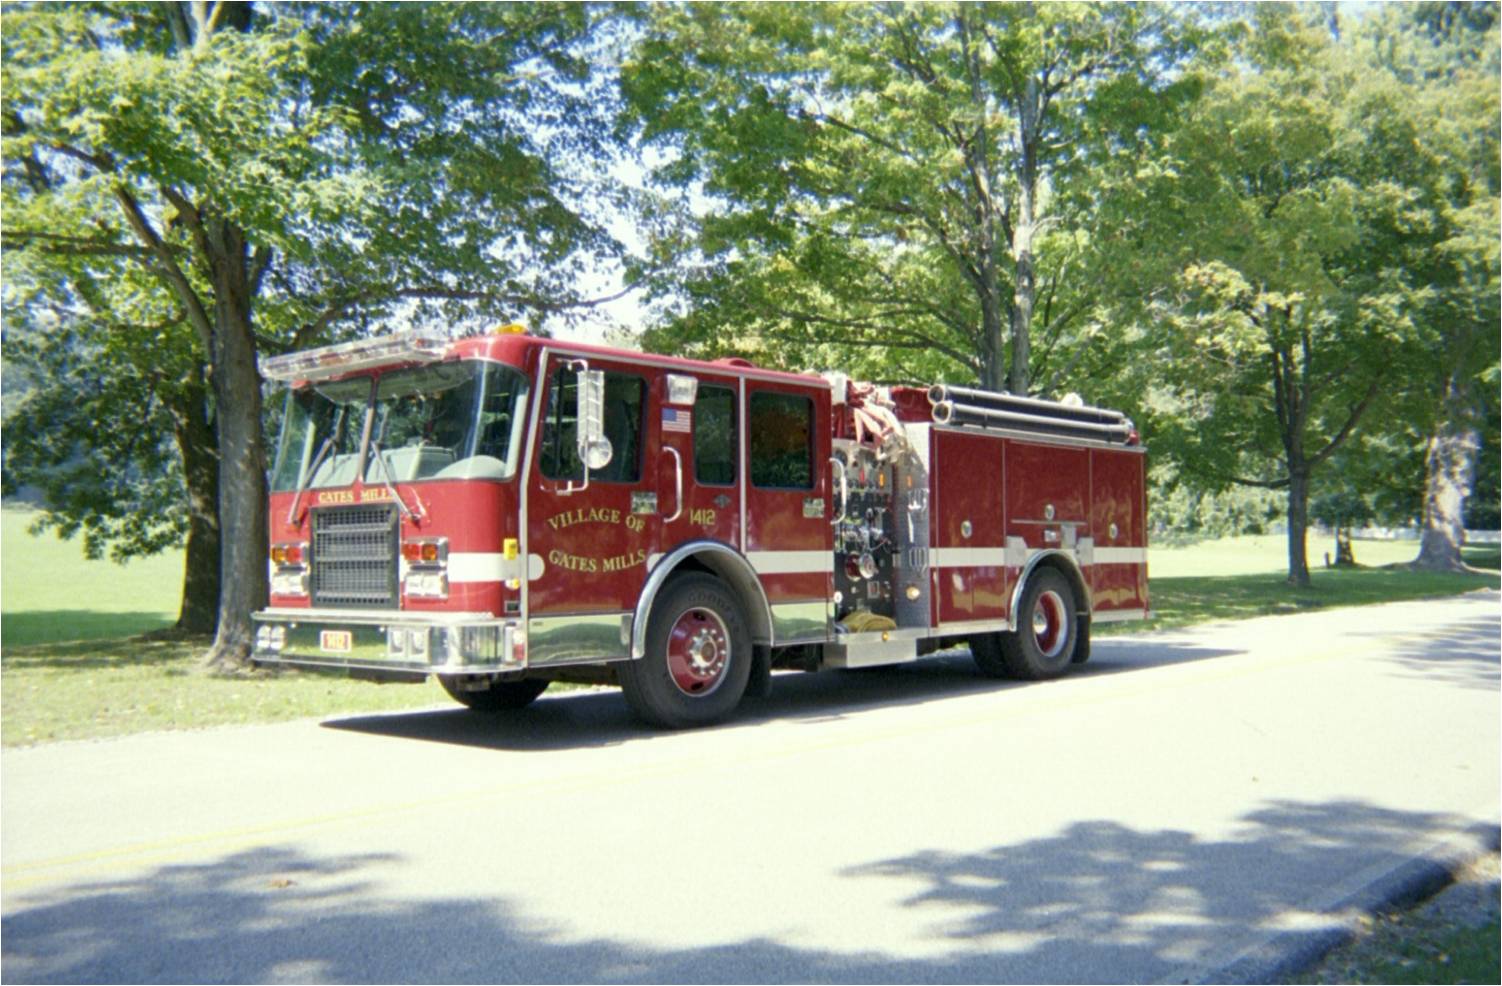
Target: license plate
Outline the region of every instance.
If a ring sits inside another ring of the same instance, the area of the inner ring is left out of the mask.
[[[347,653],[352,650],[353,641],[352,632],[345,630],[323,630],[320,634],[320,649],[326,652]]]

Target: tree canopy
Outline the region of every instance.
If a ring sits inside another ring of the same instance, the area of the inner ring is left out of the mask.
[[[652,244],[666,273],[656,286],[683,303],[648,342],[720,354],[732,343],[787,355],[875,349],[878,357],[1021,392],[1054,389],[1080,360],[1102,297],[1099,270],[1112,239],[1094,221],[1100,170],[1116,166],[1194,90],[1195,80],[1174,70],[1201,33],[1172,8],[1149,5],[936,3],[932,4],[654,5],[623,73],[630,129],[659,160],[652,175],[678,206]]]
[[[1335,38],[1326,23],[1294,8],[1262,7],[1241,58],[1227,63],[1171,142],[1160,180],[1144,185],[1144,207],[1177,213],[1174,241],[1185,258],[1173,295],[1159,304],[1152,332],[1161,395],[1155,435],[1161,447],[1209,486],[1244,483],[1288,490],[1289,580],[1306,585],[1308,573],[1303,540],[1312,475],[1354,435],[1371,409],[1396,393],[1421,353],[1416,320],[1428,291],[1419,256],[1432,241],[1425,233],[1439,204],[1430,162],[1415,159],[1423,122],[1405,106],[1403,90]]]
[[[235,661],[249,646],[248,613],[264,596],[264,464],[257,352],[306,345],[401,311],[416,319],[509,318],[577,306],[586,275],[619,251],[598,217],[610,100],[590,67],[591,12],[577,5],[195,3],[14,6],[4,10],[4,233],[7,289],[91,334],[79,352],[126,354],[98,359],[99,378],[130,385],[127,366],[147,362],[165,333],[183,359],[172,371],[206,368],[214,434],[222,557],[217,657]],[[115,277],[125,263],[145,276]]]

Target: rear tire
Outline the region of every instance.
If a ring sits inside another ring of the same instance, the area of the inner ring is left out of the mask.
[[[458,682],[450,676],[438,676],[442,687],[452,698],[474,711],[486,713],[495,713],[523,708],[530,704],[548,688],[550,681],[542,679],[524,679],[516,681],[494,681],[484,690],[465,690],[459,687]]]
[[[1081,643],[1080,626],[1072,588],[1064,575],[1052,568],[1040,568],[1030,577],[1021,598],[1016,618],[1017,631],[987,634],[970,639],[972,654],[979,669],[988,676],[1032,680],[1058,677],[1067,671]]]
[[[623,662],[616,667],[624,695],[634,714],[646,723],[671,729],[708,725],[729,715],[741,701],[751,674],[753,658],[750,636],[735,596],[722,582],[711,576],[694,573],[671,578],[655,601],[648,622],[645,655],[639,660]]]

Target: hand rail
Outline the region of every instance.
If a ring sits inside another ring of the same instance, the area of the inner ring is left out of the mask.
[[[830,526],[837,526],[843,520],[848,504],[848,473],[844,462],[840,457],[831,455],[829,461],[838,468],[840,500],[837,508],[832,511],[833,515]]]
[[[672,516],[663,518],[663,524],[675,522],[683,513],[683,473],[682,458],[677,449],[671,446],[664,446],[663,451],[670,454],[675,458],[675,510]]]

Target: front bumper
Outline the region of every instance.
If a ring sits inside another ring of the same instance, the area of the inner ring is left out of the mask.
[[[452,674],[480,674],[522,671],[527,667],[525,634],[518,622],[498,619],[486,613],[428,613],[367,610],[267,608],[251,615],[256,628],[253,660],[261,664],[356,670]]]

